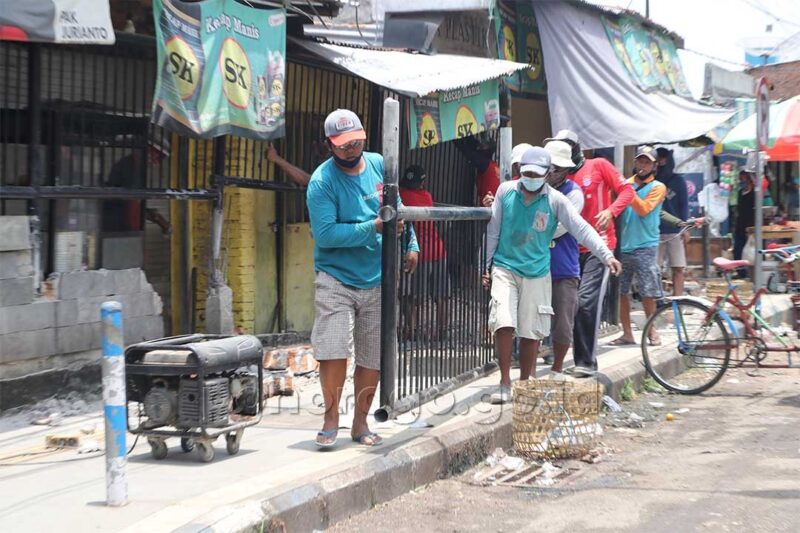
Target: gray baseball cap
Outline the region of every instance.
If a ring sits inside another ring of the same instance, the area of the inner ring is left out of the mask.
[[[337,109],[328,115],[324,124],[324,132],[326,137],[336,146],[340,146],[354,140],[366,140],[366,134],[359,118],[354,112],[344,109]]]
[[[551,164],[551,157],[549,152],[543,148],[538,146],[536,147],[532,147],[523,154],[520,163],[520,173],[533,172],[539,175],[545,175],[550,170]]]

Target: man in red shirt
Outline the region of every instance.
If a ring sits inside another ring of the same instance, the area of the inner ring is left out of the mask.
[[[554,138],[545,139],[545,142],[556,140],[567,142],[573,149],[572,153],[576,168],[569,177],[581,188],[584,196],[583,218],[596,229],[610,250],[615,250],[617,242],[614,221],[632,201],[634,194],[633,188],[609,161],[602,158],[584,159],[577,135],[569,130],[560,130]],[[597,370],[596,346],[601,314],[608,280],[608,269],[582,245],[580,251],[581,278],[578,299],[578,311],[574,320],[573,356],[575,367],[565,371],[579,377],[593,376]],[[612,203],[612,192],[616,198]]]
[[[419,221],[413,223],[421,253],[417,270],[411,276],[410,282],[404,286],[403,296],[406,303],[403,307],[405,316],[404,340],[410,340],[416,328],[417,319],[416,306],[419,299],[433,298],[436,304],[435,323],[427,335],[428,339],[434,342],[439,341],[446,326],[446,300],[449,290],[449,282],[446,261],[447,256],[444,244],[440,237],[433,221]],[[431,195],[425,188],[427,177],[425,170],[419,165],[410,165],[401,176],[399,192],[403,204],[408,207],[433,207],[434,203]]]

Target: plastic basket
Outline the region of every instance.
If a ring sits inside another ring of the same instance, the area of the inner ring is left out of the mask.
[[[594,447],[597,437],[601,434],[602,430],[598,423],[602,392],[600,384],[593,380],[586,382],[576,382],[556,380],[529,380],[515,383],[513,391],[514,395],[512,427],[512,438],[515,449],[519,455],[533,459],[568,458],[580,458]]]

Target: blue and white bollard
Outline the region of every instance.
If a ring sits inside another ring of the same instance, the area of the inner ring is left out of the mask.
[[[101,309],[101,318],[103,325],[102,348],[103,353],[102,368],[102,376],[105,424],[106,488],[106,502],[108,506],[123,506],[127,501],[127,483],[126,434],[127,430],[125,368],[122,321],[122,305],[115,301],[103,302]]]

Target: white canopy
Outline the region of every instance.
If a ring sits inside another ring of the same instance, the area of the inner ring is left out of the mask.
[[[451,90],[477,84],[484,81],[502,77],[530,67],[526,64],[503,60],[444,54],[429,55],[409,53],[402,51],[356,48],[292,39],[297,44],[360,77],[408,96],[415,97],[423,96],[435,91]]]
[[[704,105],[673,94],[658,92],[646,93],[635,84],[619,61],[610,43],[598,12],[580,7],[570,2],[533,2],[540,34],[548,89],[548,98],[553,132],[563,129],[570,129],[578,134],[582,147],[586,149],[648,143],[671,143],[692,139],[705,134],[731,116],[731,111]]]

